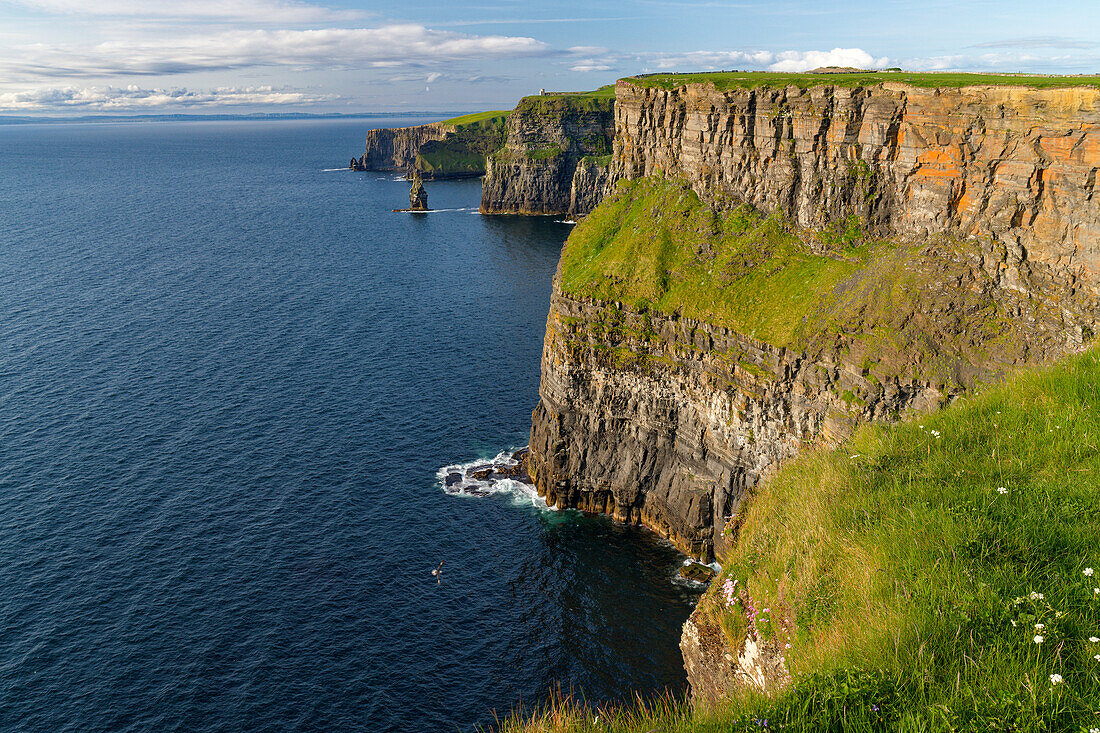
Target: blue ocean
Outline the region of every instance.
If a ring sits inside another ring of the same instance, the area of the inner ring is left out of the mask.
[[[0,731],[473,731],[522,706],[539,705],[556,685],[596,702],[685,687],[677,639],[698,592],[673,582],[682,558],[654,535],[601,518],[548,510],[519,484],[475,495],[449,495],[440,483],[441,468],[486,459],[525,445],[538,390],[540,353],[553,273],[570,225],[547,218],[479,216],[479,181],[428,182],[431,215],[390,213],[408,202],[408,184],[391,174],[334,170],[360,151],[367,128],[418,123],[405,119],[35,125],[0,127]]]

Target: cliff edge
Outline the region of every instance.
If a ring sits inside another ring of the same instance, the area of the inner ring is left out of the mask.
[[[611,186],[610,166],[614,128],[614,98],[610,89],[583,94],[563,94],[528,97],[521,100],[509,118],[506,145],[488,157],[480,207],[481,213],[550,214],[584,216],[596,206]]]

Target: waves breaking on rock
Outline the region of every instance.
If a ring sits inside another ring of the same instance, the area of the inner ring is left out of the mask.
[[[530,505],[549,511],[556,509],[547,505],[538,494],[527,472],[528,447],[518,449],[504,450],[491,459],[480,459],[443,466],[437,473],[441,488],[449,495],[462,497],[477,498],[503,494],[510,495],[515,503],[521,505]]]

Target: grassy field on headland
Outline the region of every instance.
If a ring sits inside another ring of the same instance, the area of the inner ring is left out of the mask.
[[[672,89],[689,84],[711,84],[720,90],[739,88],[746,89],[767,86],[780,88],[792,85],[802,88],[825,85],[845,87],[870,86],[888,82],[902,83],[917,87],[934,88],[953,88],[969,86],[996,85],[1023,86],[1035,88],[1053,88],[1087,86],[1100,87],[1100,75],[1076,76],[1051,76],[1018,74],[1004,75],[947,72],[883,72],[827,74],[762,72],[718,72],[654,74],[625,78],[636,86]]]
[[[750,628],[744,609],[746,601],[760,609],[754,633],[782,648],[794,681],[772,698],[746,693],[707,713],[694,713],[682,702],[669,699],[596,711],[573,699],[559,699],[536,717],[503,722],[504,731],[715,731],[779,729],[802,731],[1088,731],[1100,727],[1100,361],[1091,351],[1018,376],[944,410],[889,427],[867,425],[837,449],[812,451],[794,460],[758,488],[741,521],[738,542],[701,604],[736,649]],[[729,602],[720,587],[733,581],[747,592]]]

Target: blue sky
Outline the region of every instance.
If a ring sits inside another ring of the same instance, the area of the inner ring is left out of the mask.
[[[1047,73],[1100,73],[1100,0],[1067,0],[1049,3],[1009,0],[855,0],[830,2],[798,0],[547,0],[540,2],[509,0],[374,2],[351,0],[0,0],[0,114],[65,115],[121,113],[300,111],[373,112],[420,110],[458,111],[512,107],[517,98],[543,87],[554,90],[591,89],[632,73],[666,70],[745,69],[802,70],[832,63],[877,68],[896,66],[917,70],[1029,71]]]

